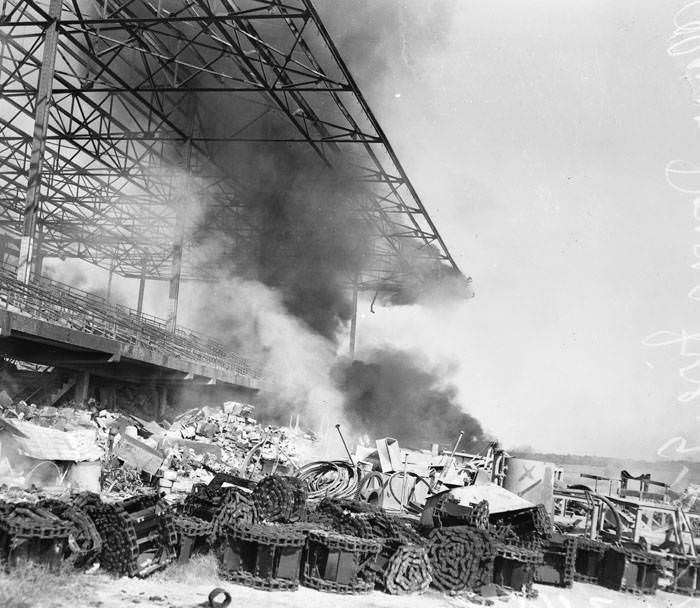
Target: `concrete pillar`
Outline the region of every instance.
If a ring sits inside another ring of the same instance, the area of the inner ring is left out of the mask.
[[[164,417],[168,406],[167,391],[167,387],[163,385],[159,386],[158,405],[156,415],[156,420],[162,420]]]
[[[116,386],[112,385],[104,385],[99,387],[99,395],[100,407],[111,411],[115,410],[117,405],[116,392]]]
[[[88,371],[78,372],[75,388],[75,400],[77,404],[82,405],[86,404],[88,399],[90,375]]]

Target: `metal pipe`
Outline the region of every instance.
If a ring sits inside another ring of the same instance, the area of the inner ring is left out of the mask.
[[[404,501],[406,484],[407,476],[407,462],[408,454],[404,452],[403,467],[403,478],[401,491],[400,502],[400,509],[402,513],[404,509]]]
[[[352,456],[340,429],[340,424],[336,424],[335,427],[337,430],[339,434],[347,454],[350,462],[353,467],[355,466]]]
[[[446,475],[447,472],[454,459],[454,455],[456,452],[459,445],[460,444],[464,434],[464,431],[460,431],[458,438],[453,448],[448,461],[444,467],[438,481],[442,481]]]

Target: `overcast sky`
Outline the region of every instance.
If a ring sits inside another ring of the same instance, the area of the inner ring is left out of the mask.
[[[662,330],[700,332],[700,303],[687,295],[700,280],[700,270],[691,268],[700,239],[693,216],[693,195],[677,192],[666,182],[665,167],[675,159],[700,162],[700,133],[693,117],[700,113],[683,72],[695,56],[671,57],[667,52],[675,14],[685,3],[674,1],[437,1],[364,3],[365,12],[350,9],[358,2],[321,2],[329,27],[458,264],[473,279],[477,297],[467,303],[438,311],[414,308],[383,310],[372,316],[363,305],[359,339],[361,349],[385,340],[426,349],[437,360],[458,360],[456,376],[466,408],[508,446],[530,445],[536,450],[649,457],[674,436],[685,436],[688,448],[700,446],[700,398],[684,404],[677,398],[695,387],[679,377],[680,368],[698,359],[681,357],[679,345],[651,348],[642,344],[646,336]],[[357,29],[380,18],[391,22],[379,27],[377,43],[357,50]],[[387,63],[374,73],[378,53],[384,55]]]

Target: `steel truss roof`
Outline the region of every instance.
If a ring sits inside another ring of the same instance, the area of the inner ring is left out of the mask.
[[[367,194],[356,208],[374,225],[378,236],[360,280],[363,287],[390,287],[426,260],[435,267],[458,269],[371,110],[344,63],[310,0],[61,0],[59,20],[51,18],[48,0],[0,0],[0,228],[21,236],[28,182],[35,113],[40,100],[40,75],[48,28],[56,22],[57,42],[39,201],[38,239],[44,255],[77,256],[127,276],[168,277],[182,196],[191,195],[207,201],[212,224],[226,215],[235,227],[235,264],[248,265],[258,228],[245,212],[247,183],[221,161],[256,145],[297,144],[310,149],[329,166],[352,165],[358,180],[365,182]],[[186,240],[182,276],[206,279],[206,273],[188,263],[191,243]],[[206,116],[221,110],[226,126],[212,130]]]

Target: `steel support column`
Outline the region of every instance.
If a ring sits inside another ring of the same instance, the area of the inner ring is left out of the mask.
[[[182,211],[178,209],[178,219],[176,225],[176,234],[172,249],[172,257],[171,274],[169,284],[169,297],[167,323],[167,329],[171,332],[175,332],[177,323],[177,316],[182,263],[182,254],[184,235]]]
[[[352,312],[349,342],[349,357],[354,360],[356,339],[357,319],[358,291],[358,280],[360,278],[356,276],[353,285]]]
[[[34,125],[27,187],[24,210],[23,225],[18,264],[17,278],[27,284],[30,279],[37,219],[40,201],[40,189],[52,92],[58,41],[58,25],[61,16],[62,0],[50,0],[48,16],[50,20],[45,32],[43,55],[38,84],[35,106]]]
[[[190,187],[192,152],[192,139],[194,132],[194,127],[196,107],[196,101],[195,97],[190,97],[187,104],[190,120],[189,137],[185,145],[185,173],[175,180],[179,187],[175,197],[176,201],[175,210],[176,216],[174,240],[171,253],[171,271],[169,285],[169,301],[167,323],[167,329],[174,334],[176,329],[179,298],[179,292],[182,269],[182,257],[184,241],[185,223],[185,212],[189,197]]]
[[[145,289],[146,277],[146,264],[144,260],[141,275],[139,281],[139,286],[137,306],[137,314],[141,315],[143,308],[143,302]]]
[[[42,222],[37,222],[35,230],[35,243],[33,256],[33,265],[32,276],[36,277],[41,275],[43,268],[44,255],[43,252],[42,247],[44,235],[44,227]]]
[[[114,267],[115,265],[113,260],[110,265],[108,277],[107,290],[106,299],[110,301],[112,290],[113,279],[114,273]]]

